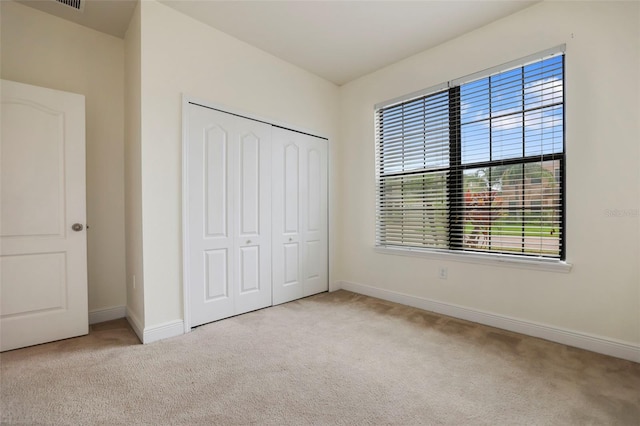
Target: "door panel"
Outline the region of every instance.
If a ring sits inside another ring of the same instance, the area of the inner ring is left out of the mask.
[[[273,296],[274,304],[282,303],[309,295],[328,290],[327,255],[327,149],[325,140],[278,128],[273,129],[273,215]]]
[[[240,143],[240,163],[241,171],[240,192],[241,196],[240,200],[241,222],[240,231],[242,236],[259,234],[260,204],[260,169],[259,162],[260,148],[258,138],[253,134],[247,134],[242,137]]]
[[[259,246],[254,246],[250,247],[244,247],[240,249],[240,268],[241,274],[239,291],[241,295],[246,293],[259,291],[260,287],[260,250]]]
[[[228,264],[228,253],[227,249],[218,249],[214,250],[207,250],[204,252],[205,256],[205,278],[206,290],[205,301],[211,301],[221,299],[225,299],[229,297],[229,288],[230,284],[228,278],[227,266]]]
[[[307,190],[308,202],[306,212],[307,210],[307,232],[315,232],[319,231],[320,225],[320,216],[326,212],[322,212],[321,203],[321,184],[322,174],[320,173],[321,161],[319,152],[315,149],[310,149],[308,152],[307,175],[308,173],[307,182],[308,187]]]
[[[65,220],[64,215],[64,115],[62,111],[57,111],[20,99],[3,102],[3,136],[2,154],[8,158],[3,163],[2,179],[11,184],[3,186],[3,199],[12,201],[2,204],[2,236],[58,236],[63,234]],[[39,191],[32,191],[33,186],[38,186]],[[12,124],[5,129],[4,122]],[[31,212],[27,216],[23,212]],[[32,143],[22,143],[26,140]]]
[[[306,219],[304,229],[305,250],[303,259],[305,275],[303,295],[307,296],[328,290],[328,225],[327,216],[328,212],[327,199],[328,195],[327,188],[327,149],[326,140],[306,136],[305,152],[307,163],[305,168],[307,175]]]
[[[0,260],[0,266],[2,270],[3,288],[3,297],[1,301],[2,313],[4,317],[23,315],[54,310],[63,310],[67,308],[66,293],[66,254],[62,253],[35,254],[14,256],[3,256]],[[41,286],[40,283],[49,281],[48,286]]]
[[[87,273],[86,266],[86,233],[84,229],[78,232],[70,231],[74,223],[85,224],[86,213],[85,194],[85,129],[84,96],[2,80],[2,133],[0,150],[1,164],[0,266],[1,278],[0,351],[86,334],[88,329]]]
[[[215,126],[206,130],[205,135],[205,172],[204,181],[206,197],[205,208],[205,215],[207,226],[205,237],[227,237],[227,211],[228,207],[227,198],[227,172],[226,168],[227,158],[227,145],[226,132],[219,127]]]
[[[301,249],[299,242],[300,218],[300,189],[301,185],[300,144],[296,134],[279,128],[273,128],[273,151],[272,155],[273,179],[273,242],[273,304],[279,304],[302,297],[303,293],[300,265]]]
[[[189,238],[189,246],[184,249],[189,251],[188,267],[190,288],[191,324],[193,326],[234,315],[234,293],[232,289],[235,276],[235,270],[233,260],[234,240],[230,233],[234,226],[233,204],[234,200],[233,195],[234,175],[228,171],[233,159],[232,139],[234,130],[233,122],[228,115],[217,115],[204,108],[190,105],[187,153],[188,166],[187,170],[189,206],[187,227]]]
[[[270,145],[271,131],[268,125],[189,103],[186,155],[186,170],[188,194],[188,220],[185,226],[188,237],[187,257],[190,310],[190,325],[195,326],[271,305],[271,254]]]
[[[293,235],[298,232],[299,216],[299,189],[300,183],[299,168],[299,148],[295,142],[289,141],[284,149],[284,164],[282,168],[284,175],[283,179],[284,189],[284,221],[285,225],[284,229],[288,234]]]
[[[283,286],[289,286],[300,285],[299,260],[299,255],[300,251],[298,243],[284,243],[284,275]]]
[[[236,207],[238,228],[235,229],[237,269],[239,277],[236,287],[236,296],[235,313],[239,314],[272,305],[271,276],[271,126],[264,123],[235,116],[237,127],[237,145],[239,149],[237,167],[239,181],[236,189],[238,196]]]
[[[321,254],[322,244],[320,241],[307,241],[306,254],[307,255],[306,270],[307,275],[306,278],[308,280],[320,277],[320,272],[322,267],[321,262],[322,258]]]

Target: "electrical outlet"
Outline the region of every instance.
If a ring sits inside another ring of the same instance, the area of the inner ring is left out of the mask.
[[[136,287],[136,277],[134,274],[132,277],[132,286],[134,290]]]
[[[446,267],[441,267],[443,266],[439,267],[439,278],[445,280],[446,280],[448,275],[448,271]]]

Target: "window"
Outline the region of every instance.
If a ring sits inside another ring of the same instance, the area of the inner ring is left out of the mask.
[[[564,48],[557,48],[502,67],[442,85],[438,88],[376,106],[376,165],[377,195],[376,246],[415,250],[495,253],[565,260],[564,189],[565,146],[564,135]]]

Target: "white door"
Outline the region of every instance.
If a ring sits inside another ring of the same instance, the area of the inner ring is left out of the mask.
[[[191,327],[271,305],[271,208],[270,149],[271,127],[266,124],[188,103],[185,155],[187,208],[185,259]]]
[[[2,94],[1,143],[0,147],[1,169],[0,269],[1,273],[0,296],[0,350],[7,350],[82,335],[88,333],[88,315],[85,218],[85,127],[84,96],[3,80],[0,85]],[[77,231],[72,229],[75,223]]]
[[[327,140],[279,128],[273,128],[273,159],[272,163],[273,175],[273,235],[273,304],[279,304],[328,290],[327,175]]]

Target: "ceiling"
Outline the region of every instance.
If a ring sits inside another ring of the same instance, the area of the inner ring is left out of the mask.
[[[459,36],[537,3],[539,0],[401,1],[253,1],[159,0],[164,4],[191,17],[339,85]],[[80,13],[64,5],[57,4],[52,0],[28,1],[22,3],[112,35],[123,38],[135,6],[136,0],[85,0],[84,12]]]
[[[429,48],[437,45],[532,5],[533,1],[279,1],[190,1],[160,0],[165,4],[211,26],[311,72],[340,85]]]
[[[127,29],[132,15],[138,0],[82,0],[81,10],[77,10],[69,6],[57,2],[53,0],[16,0],[17,2],[51,14],[67,20],[123,39]]]

